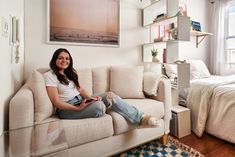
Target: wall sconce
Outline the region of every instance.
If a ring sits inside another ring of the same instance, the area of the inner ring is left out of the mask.
[[[15,16],[11,16],[11,32],[10,43],[12,47],[12,50],[15,56],[15,63],[19,63],[19,58],[20,60],[19,53],[19,48],[20,44],[19,39],[19,19]]]

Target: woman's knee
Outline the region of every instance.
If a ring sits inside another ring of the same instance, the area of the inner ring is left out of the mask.
[[[114,93],[110,91],[111,92],[107,92],[107,97],[108,99],[112,99],[118,96]]]
[[[102,101],[98,101],[96,102],[92,104],[91,104],[93,108],[93,111],[96,113],[93,113],[97,116],[95,117],[100,117],[104,115],[106,111],[106,108],[103,102]]]

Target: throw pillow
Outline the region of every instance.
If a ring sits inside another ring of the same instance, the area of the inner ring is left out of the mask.
[[[109,91],[109,87],[110,83],[109,82],[110,78],[108,77],[110,77],[109,72],[109,67],[99,67],[97,68],[93,68],[92,70],[93,86],[93,94],[98,94],[103,93]]]
[[[83,69],[79,69],[77,70],[78,78],[80,85],[84,88],[90,93],[92,94],[93,93],[92,84],[92,72],[90,68],[81,68]]]
[[[144,67],[142,66],[138,66],[134,67],[111,67],[110,72],[110,90],[117,94],[118,95],[123,98],[144,98],[143,89],[143,75]]]
[[[177,77],[178,73],[177,75],[178,71],[177,73],[177,65],[175,64],[164,64],[165,72],[165,74],[171,79],[175,79],[173,78]]]
[[[190,77],[191,81],[193,79],[198,79],[210,77],[211,75],[205,64],[202,60],[188,60],[188,61],[190,64]]]
[[[38,123],[50,117],[53,113],[53,106],[51,102],[47,93],[45,84],[44,79],[42,74],[36,70],[34,70],[29,79],[27,83],[28,84],[30,89],[32,90],[34,98],[34,110],[35,114],[34,119],[35,123]]]
[[[166,76],[159,74],[158,74],[151,72],[145,72],[144,75],[144,92],[146,95],[153,96],[157,96],[157,92],[159,81],[166,78]]]

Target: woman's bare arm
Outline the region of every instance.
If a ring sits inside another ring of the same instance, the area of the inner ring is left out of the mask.
[[[74,110],[78,111],[84,109],[88,104],[85,103],[86,100],[84,99],[82,103],[79,105],[72,105],[68,103],[64,102],[60,100],[59,101],[58,91],[57,87],[52,87],[48,86],[46,87],[47,91],[47,92],[52,103],[56,108],[67,110]]]
[[[80,93],[81,96],[86,99],[91,99],[92,97],[92,96],[85,88],[81,87],[79,88],[77,88]]]
[[[79,88],[77,88],[80,93],[81,96],[86,99],[94,99],[99,101],[103,99],[99,96],[92,96],[85,88],[81,87]]]

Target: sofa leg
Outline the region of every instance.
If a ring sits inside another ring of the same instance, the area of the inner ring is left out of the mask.
[[[160,139],[160,142],[165,145],[168,144],[168,134],[164,134]]]

